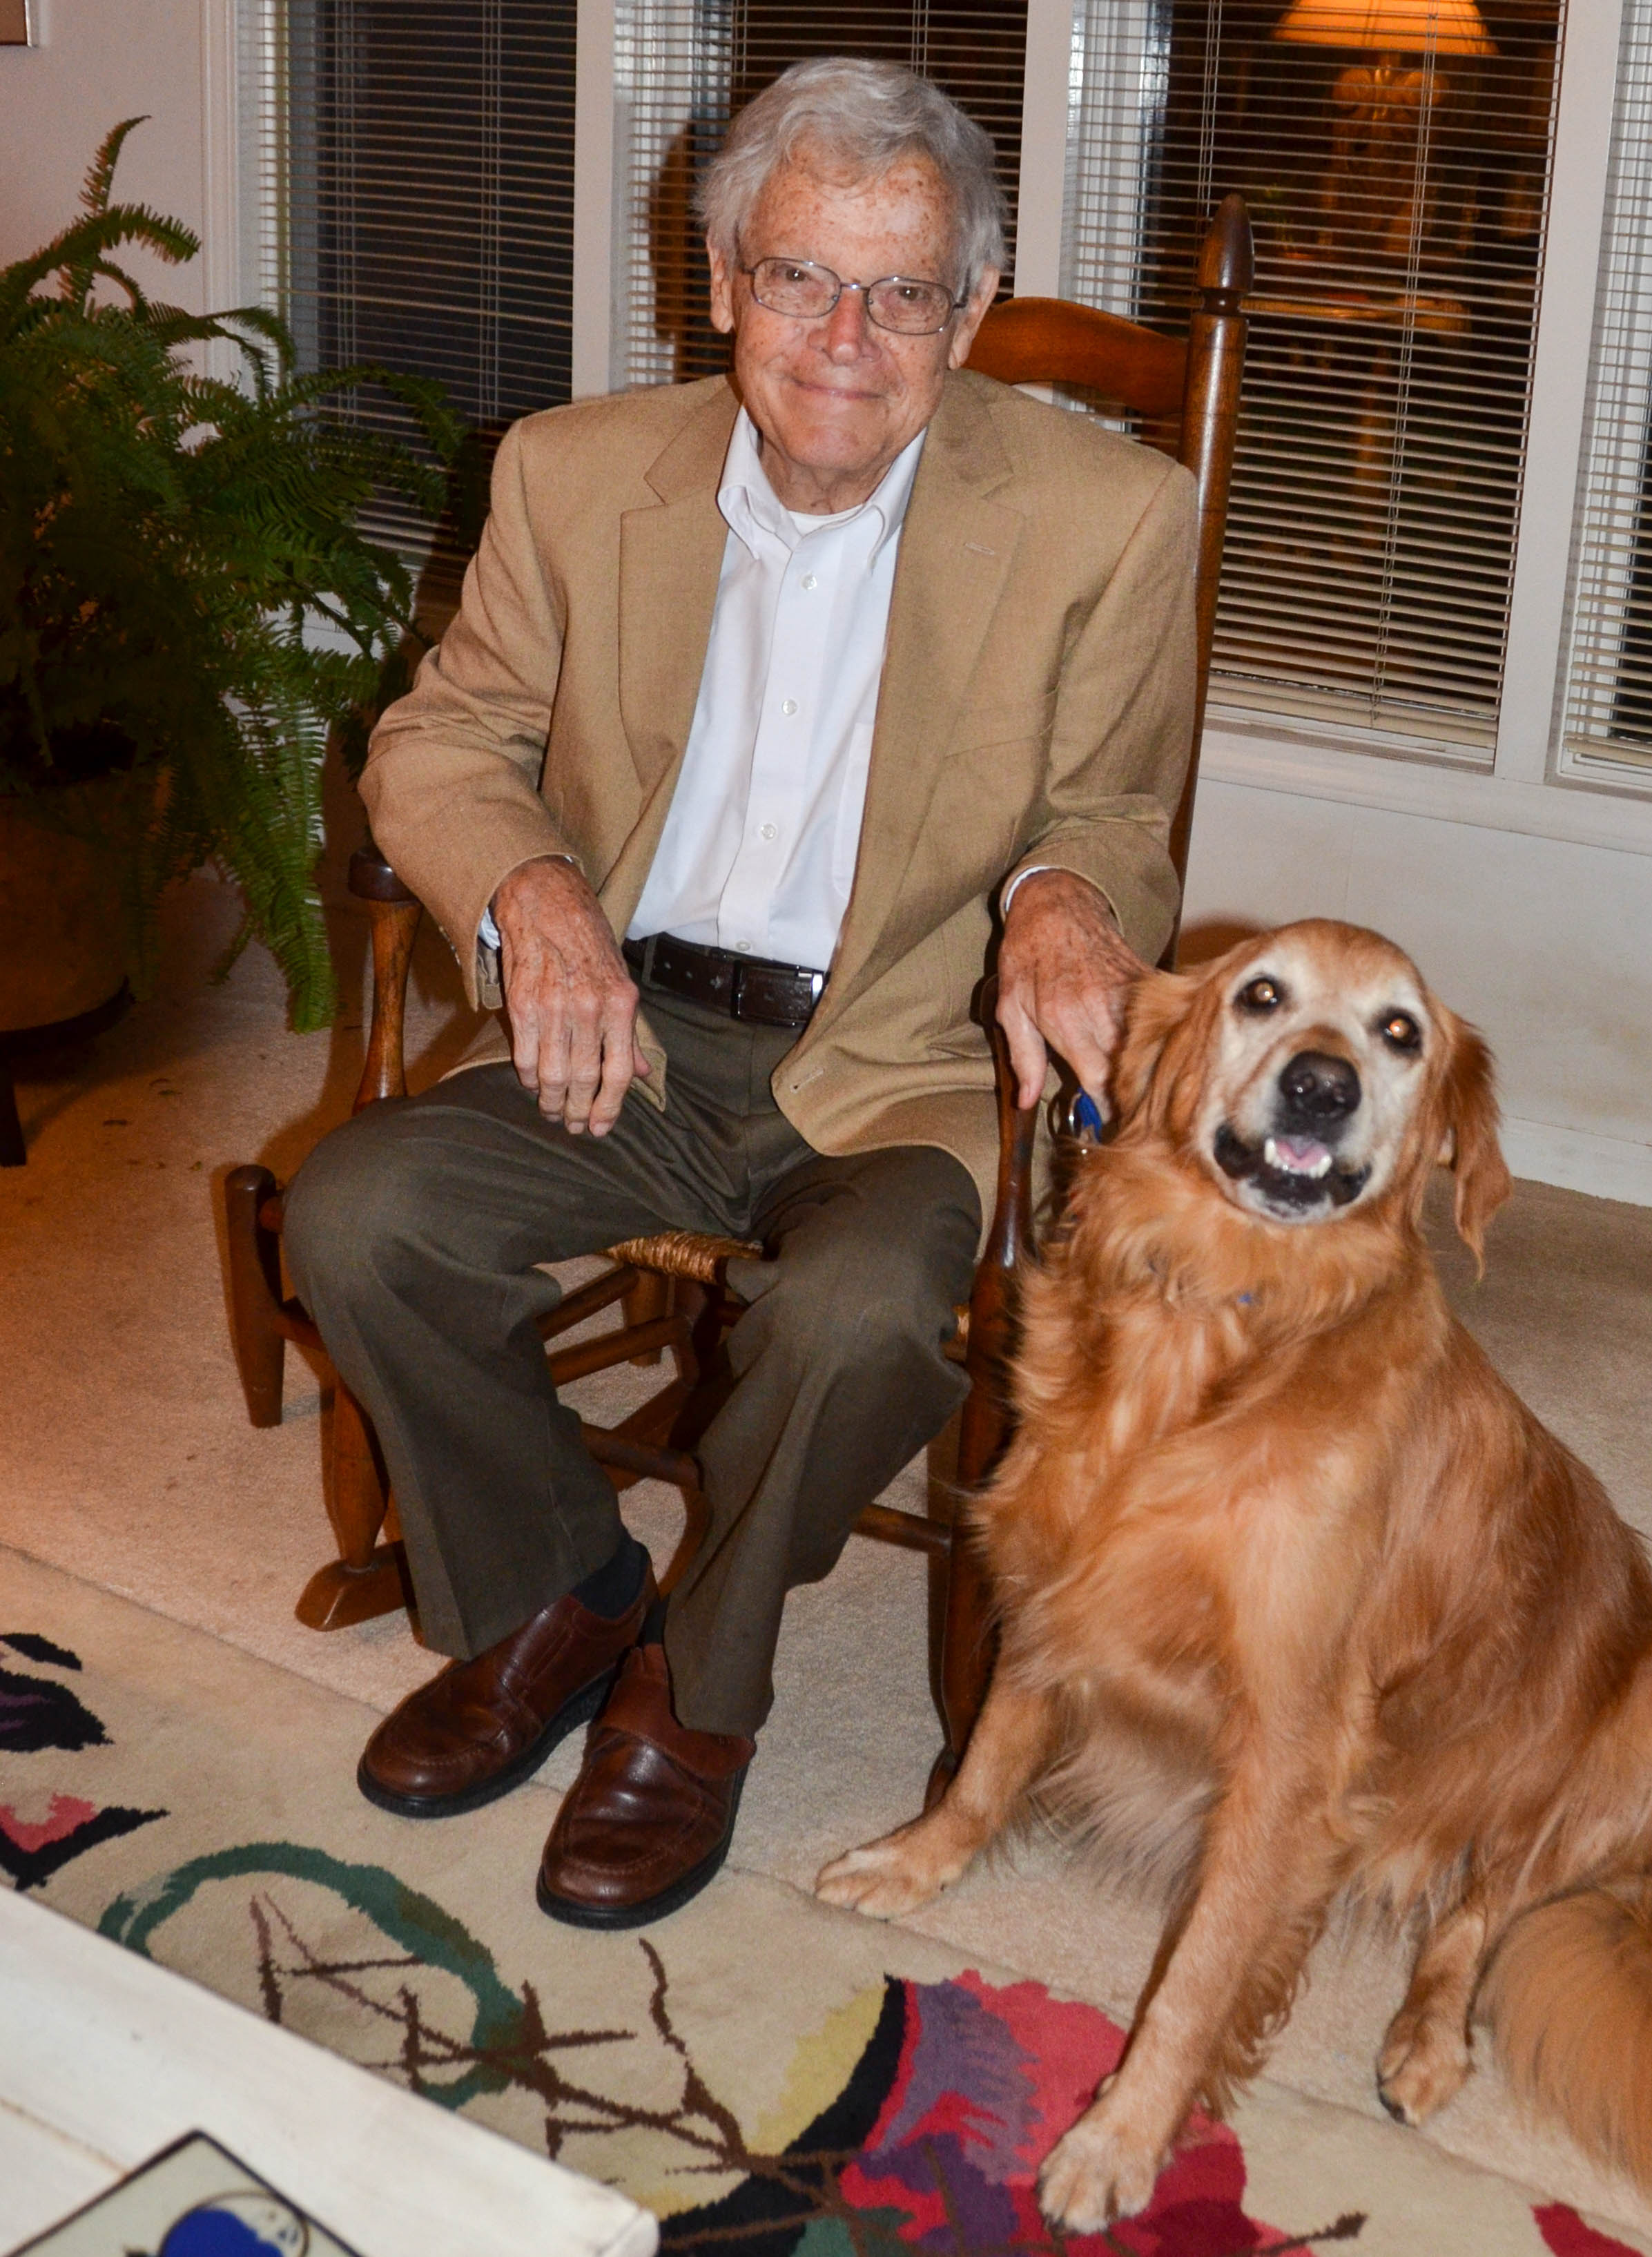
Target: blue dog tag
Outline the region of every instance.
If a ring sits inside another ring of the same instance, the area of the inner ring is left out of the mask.
[[[1080,1090],[1072,1107],[1072,1119],[1075,1133],[1088,1141],[1101,1142],[1105,1124],[1099,1107],[1087,1092]]]

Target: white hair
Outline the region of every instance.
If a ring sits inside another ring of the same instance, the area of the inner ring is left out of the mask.
[[[858,181],[879,179],[903,159],[922,157],[935,167],[952,201],[957,294],[971,294],[984,267],[1003,269],[1005,202],[996,170],[996,152],[991,137],[934,83],[890,62],[829,56],[794,64],[754,98],[735,119],[697,194],[698,214],[714,248],[732,266],[739,262],[741,233],[772,174],[788,163],[815,160]]]

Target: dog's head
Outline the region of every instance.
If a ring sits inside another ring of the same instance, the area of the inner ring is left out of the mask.
[[[1415,1217],[1432,1165],[1444,1161],[1456,1170],[1456,1226],[1479,1256],[1486,1224],[1507,1193],[1510,1181],[1498,1146],[1491,1055],[1480,1037],[1432,995],[1408,957],[1373,931],[1316,919],[1246,941],[1191,975],[1151,975],[1138,990],[1114,1080],[1120,1123],[1138,1139],[1168,1136],[1182,1159],[1203,1169],[1232,1206],[1274,1225],[1321,1224],[1396,1199]]]

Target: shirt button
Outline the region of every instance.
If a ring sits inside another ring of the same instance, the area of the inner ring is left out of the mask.
[[[817,577],[811,573],[804,576],[800,583],[803,591],[813,591],[817,586]]]
[[[738,952],[751,953],[752,944],[746,940],[738,940],[735,945]]]
[[[788,698],[782,701],[780,710],[783,715],[789,718],[794,715],[798,709],[796,700]]]
[[[760,837],[766,841],[773,841],[778,835],[777,826],[772,823],[764,823],[760,828]]]

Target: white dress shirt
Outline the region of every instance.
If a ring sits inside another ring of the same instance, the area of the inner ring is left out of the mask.
[[[781,506],[763,468],[756,428],[742,407],[731,438],[717,503],[729,527],[704,666],[683,763],[654,859],[626,937],[639,940],[664,931],[698,944],[828,972],[854,878],[900,533],[925,437],[922,431],[900,452],[865,503],[832,516],[811,516]],[[484,946],[498,949],[499,937],[490,909],[478,930]]]
[[[781,506],[762,466],[756,429],[742,408],[732,434],[717,501],[729,527],[702,677],[681,775],[628,937],[667,932],[693,942],[817,969],[830,969],[854,876],[900,536],[923,442],[922,431],[898,456],[865,503],[832,517],[810,517]]]

